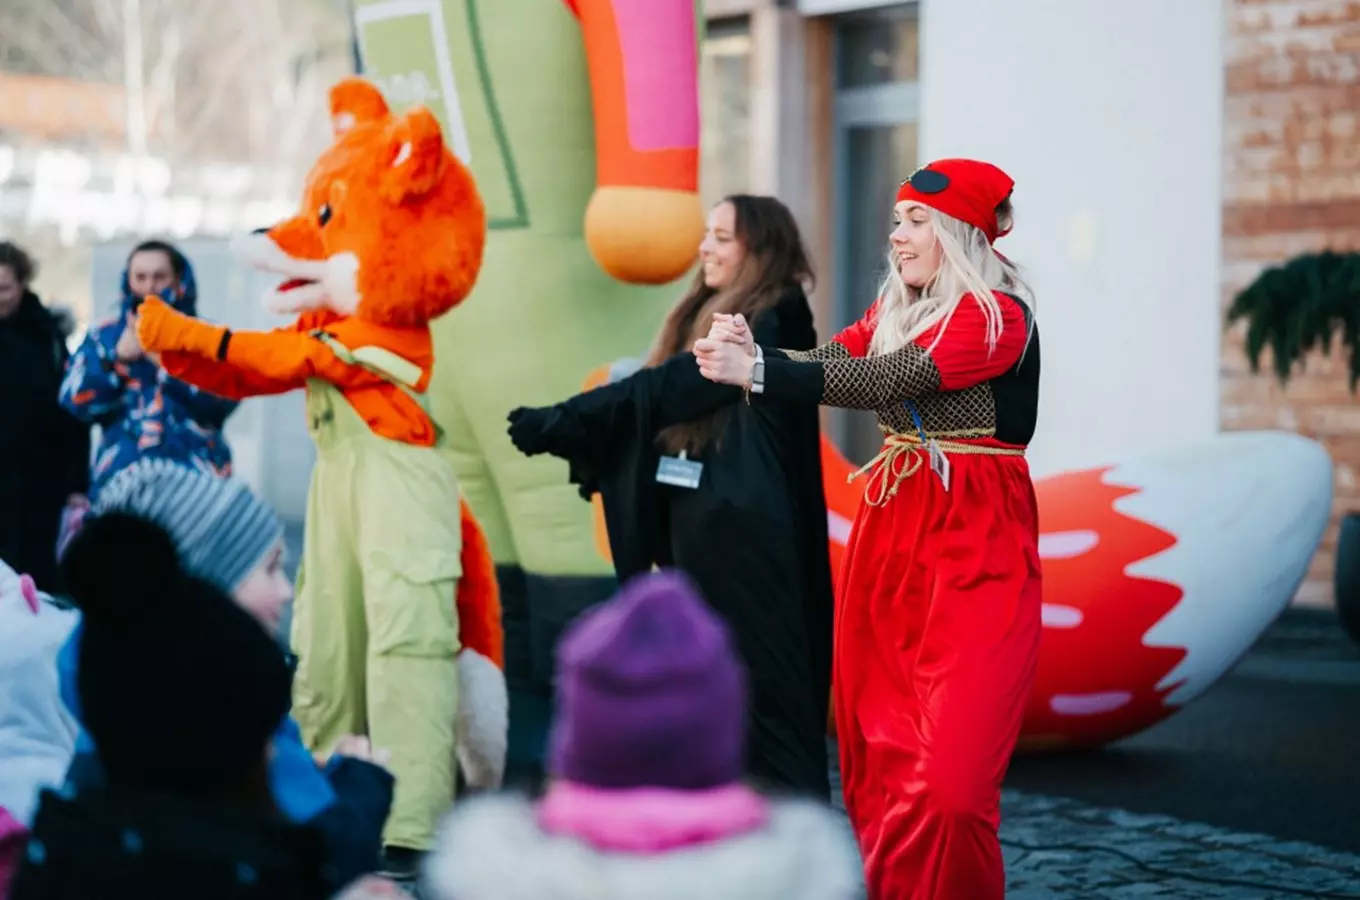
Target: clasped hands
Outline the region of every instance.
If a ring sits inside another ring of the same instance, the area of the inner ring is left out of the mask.
[[[717,383],[746,387],[750,385],[756,357],[755,344],[747,322],[741,314],[734,315],[715,313],[708,337],[696,341],[693,349],[701,374],[709,380]]]

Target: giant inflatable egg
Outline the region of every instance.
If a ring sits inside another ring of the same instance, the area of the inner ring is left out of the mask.
[[[1164,719],[1212,686],[1251,646],[1297,593],[1329,519],[1332,491],[1332,461],[1319,443],[1288,432],[1235,432],[1161,451],[1133,455],[1113,465],[1058,474],[1036,481],[1044,572],[1042,641],[1037,675],[1022,730],[1020,749],[1097,746],[1135,734]],[[833,561],[839,568],[838,524],[853,520],[855,509],[842,490],[850,465],[830,448],[824,454]]]

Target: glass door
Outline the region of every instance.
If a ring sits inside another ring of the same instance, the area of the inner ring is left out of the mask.
[[[706,208],[727,194],[748,192],[751,180],[750,147],[751,41],[748,19],[739,19],[734,21],[710,22],[703,42],[700,60],[702,116],[700,187]]]
[[[918,71],[919,49],[917,8],[913,3],[838,17],[835,24],[836,84],[836,299],[837,327],[843,327],[858,319],[873,302],[886,271],[887,238],[896,186],[918,166]],[[859,465],[876,455],[882,440],[872,412],[837,411],[831,415],[831,434],[847,457]]]

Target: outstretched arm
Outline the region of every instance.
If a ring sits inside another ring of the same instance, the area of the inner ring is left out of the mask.
[[[578,463],[598,466],[625,437],[635,432],[643,415],[654,430],[700,417],[720,407],[741,400],[742,390],[704,379],[692,353],[686,352],[674,355],[658,366],[642,369],[617,382],[596,387],[550,407],[516,409],[510,413],[510,435],[517,448],[527,455],[547,453]]]
[[[165,394],[178,402],[192,420],[201,426],[220,430],[239,404],[238,400],[217,395],[208,389],[200,388],[196,383],[182,379],[172,374],[166,367],[162,357],[161,387]]]
[[[588,247],[599,265],[614,278],[631,283],[661,284],[677,279],[693,264],[704,229],[702,205],[698,195],[699,126],[698,57],[698,22],[694,0],[567,0],[581,22],[592,92],[596,135],[597,187],[586,212],[585,229]]]
[[[980,303],[965,296],[937,342],[934,329],[894,352],[876,356],[812,360],[775,349],[766,349],[765,394],[771,398],[857,409],[880,409],[931,393],[963,390],[999,375],[1016,364],[1029,340],[1027,315],[1017,300],[998,294],[1002,315],[1002,334],[993,350],[987,344],[987,320]],[[747,383],[752,367],[748,358],[733,344],[705,339],[696,347],[706,376],[722,381]]]
[[[231,402],[236,402],[250,397],[284,393],[297,388],[300,384],[289,382],[277,382],[239,368],[225,361],[201,357],[191,353],[180,351],[162,351],[161,364],[167,374],[176,379]]]
[[[743,399],[742,389],[712,381],[702,376],[692,351],[673,355],[656,367],[643,368],[618,381],[594,387],[552,407],[514,410],[511,415],[511,438],[521,451],[531,455],[548,451],[569,460],[598,464],[618,443],[636,431],[641,413],[654,431],[696,419]],[[775,343],[782,332],[778,308],[765,311],[754,325],[755,339],[763,343]]]
[[[170,374],[221,396],[234,399],[263,394],[280,393],[303,386],[309,378],[319,378],[345,387],[364,371],[340,360],[325,344],[303,331],[287,328],[268,332],[234,331],[184,315],[158,300],[148,299],[141,306],[138,336],[148,352],[160,352],[162,364]]]

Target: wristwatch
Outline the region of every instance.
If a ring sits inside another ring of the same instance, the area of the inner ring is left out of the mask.
[[[765,372],[763,353],[760,345],[755,345],[756,356],[751,375],[751,382],[750,391],[757,394],[763,393]]]

